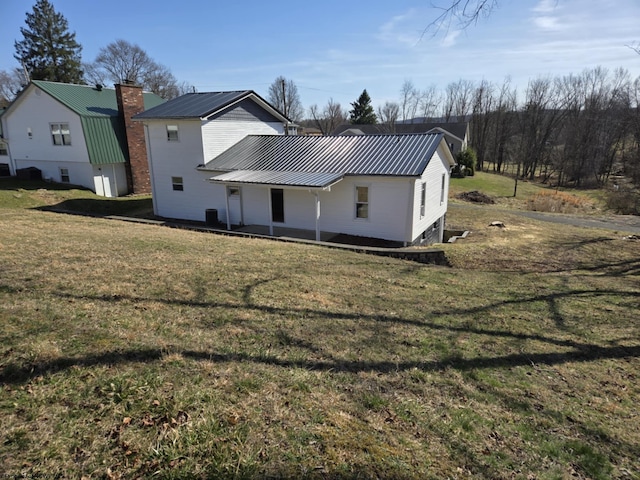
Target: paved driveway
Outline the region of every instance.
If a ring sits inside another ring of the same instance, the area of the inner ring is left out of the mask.
[[[588,228],[596,228],[613,230],[621,232],[640,233],[640,217],[631,215],[586,216],[584,215],[560,214],[515,210],[503,209],[492,209],[498,212],[503,212],[522,216],[538,220],[568,225],[578,226]],[[479,205],[456,203],[449,203],[449,209],[464,208],[487,208]]]

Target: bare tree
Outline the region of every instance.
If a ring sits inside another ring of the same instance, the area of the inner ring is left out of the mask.
[[[294,122],[299,122],[302,118],[304,114],[304,110],[300,98],[296,84],[292,80],[288,80],[283,76],[278,76],[269,87],[268,92],[268,100],[286,116]]]
[[[398,120],[400,111],[400,106],[396,103],[387,101],[383,106],[378,108],[377,116],[382,129],[388,133],[396,133],[396,124]]]
[[[432,5],[432,7],[438,9],[441,13],[424,29],[423,35],[430,31],[437,33],[442,29],[447,30],[453,25],[457,28],[463,29],[477,23],[480,18],[487,17],[499,6],[499,0],[449,0],[444,6]]]
[[[419,108],[421,95],[418,89],[416,88],[411,80],[405,80],[400,91],[401,95],[399,109],[399,113],[400,117],[405,123],[409,121],[412,123]]]
[[[0,71],[0,107],[8,105],[13,100],[23,87],[28,83],[18,68],[13,70],[8,72],[6,71]]]
[[[328,102],[321,112],[316,104],[310,106],[310,114],[313,120],[313,124],[321,131],[323,135],[330,135],[338,126],[347,122],[347,113],[342,109],[341,105],[330,98]]]
[[[419,106],[420,115],[425,123],[430,118],[435,117],[441,103],[441,96],[434,83],[421,92]]]
[[[115,83],[133,82],[142,86],[146,89],[168,99],[173,98],[181,94],[180,89],[174,76],[167,67],[157,63],[149,57],[147,53],[138,45],[120,39],[100,49],[95,61],[91,64],[85,65],[85,77],[88,82],[103,84],[109,81]]]
[[[494,86],[488,80],[482,80],[475,90],[473,99],[471,129],[471,137],[474,143],[474,147],[477,157],[477,169],[481,171],[484,167],[484,162],[487,155],[490,134],[491,112],[494,107]]]
[[[445,102],[443,108],[443,115],[446,122],[453,121],[464,121],[467,116],[471,113],[474,89],[474,85],[472,81],[460,79],[447,85],[445,95]]]

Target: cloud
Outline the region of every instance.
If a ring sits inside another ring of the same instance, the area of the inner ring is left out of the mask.
[[[557,6],[557,0],[539,0],[538,4],[531,10],[537,13],[545,14],[553,12]]]
[[[534,25],[539,28],[545,30],[558,30],[563,27],[559,24],[559,18],[550,16],[538,16],[533,19]]]
[[[455,45],[457,39],[461,33],[461,30],[455,30],[453,31],[449,31],[445,37],[442,41],[440,45],[443,47],[451,47]]]
[[[382,25],[379,29],[378,34],[379,39],[386,42],[397,43],[410,46],[414,46],[420,41],[420,35],[410,23],[420,17],[417,13],[416,9],[411,9],[404,13],[393,17]]]
[[[534,26],[541,30],[550,31],[558,31],[567,28],[565,24],[561,22],[561,18],[557,0],[539,0],[535,7],[532,10],[534,14],[532,19]]]

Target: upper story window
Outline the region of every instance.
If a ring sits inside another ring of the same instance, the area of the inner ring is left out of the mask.
[[[356,210],[356,218],[360,218],[365,219],[369,218],[369,187],[365,186],[356,186],[356,204],[355,202]]]
[[[421,185],[420,207],[420,216],[422,219],[425,215],[426,201],[426,182],[423,182]]]
[[[443,204],[445,200],[446,182],[446,174],[442,174],[441,190],[441,194],[440,203]]]
[[[53,123],[50,125],[53,144],[56,145],[71,145],[71,140],[69,126],[67,123]]]
[[[176,125],[168,125],[166,126],[167,132],[167,140],[171,142],[179,141],[178,130],[178,126]]]
[[[8,148],[6,142],[0,140],[0,155],[8,155]]]

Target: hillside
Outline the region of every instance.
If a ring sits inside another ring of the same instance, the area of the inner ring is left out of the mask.
[[[452,208],[447,221],[473,230],[468,239],[444,247],[453,267],[436,267],[312,246],[223,236],[37,210],[38,198],[63,195],[45,203],[54,204],[86,195],[70,191],[63,194],[25,188],[0,191],[0,474],[8,477],[89,478],[638,478],[640,434],[636,428],[639,360],[640,242],[616,231],[557,226],[493,208]],[[492,220],[504,221],[505,228],[489,227]]]

